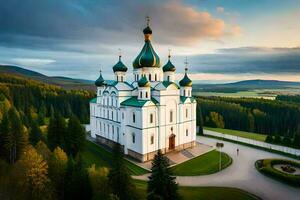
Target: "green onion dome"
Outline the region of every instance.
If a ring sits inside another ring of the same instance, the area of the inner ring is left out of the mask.
[[[141,79],[138,81],[138,86],[141,87],[150,87],[151,86],[149,81],[147,79],[145,75],[142,75]]]
[[[115,72],[119,71],[120,72],[127,72],[128,68],[125,66],[121,60],[121,56],[119,56],[119,60],[113,67],[113,71]]]
[[[151,39],[152,32],[151,28],[148,26],[143,30],[145,37],[145,43],[141,51],[134,61],[133,64],[133,66],[136,70],[136,68],[149,67],[160,67],[160,59],[159,57],[154,50],[151,44],[150,37]]]
[[[103,79],[101,71],[100,70],[100,75],[98,79],[95,81],[95,85],[98,87],[105,86],[106,84],[104,79]]]
[[[163,72],[175,72],[176,70],[175,66],[174,66],[170,60],[170,54],[169,57],[168,61],[163,67]]]
[[[182,78],[179,82],[179,85],[185,87],[192,87],[192,81],[187,75],[187,67],[185,70],[185,74],[183,78],[183,80]]]

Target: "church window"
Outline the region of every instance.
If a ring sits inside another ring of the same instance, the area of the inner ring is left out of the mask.
[[[151,135],[151,141],[150,139],[152,145],[153,143],[154,145],[154,137],[155,136]]]
[[[155,81],[157,81],[157,74],[155,74]]]
[[[183,90],[183,96],[186,96],[186,92],[187,91]]]
[[[114,126],[112,126],[112,138],[114,141]]]
[[[142,92],[140,92],[140,98],[142,98]]]
[[[115,101],[115,105],[117,108],[117,98]]]
[[[167,76],[167,79],[170,83],[170,76]]]
[[[123,76],[121,76],[121,82],[123,82]]]
[[[188,136],[188,129],[186,129],[186,136]]]
[[[124,113],[122,111],[122,119],[124,119]]]
[[[132,133],[132,143],[135,143],[135,133]]]
[[[145,97],[148,98],[148,93],[147,91]]]
[[[137,82],[139,79],[139,75],[137,75]]]
[[[171,109],[170,114],[170,122],[173,122],[173,111]]]
[[[151,81],[151,74],[149,74],[149,81]]]
[[[112,110],[111,115],[112,120],[114,120],[113,112]]]
[[[119,142],[119,127],[117,127],[117,142]]]
[[[133,113],[133,122],[134,124],[136,120],[135,117],[135,113]]]
[[[188,118],[188,109],[186,109],[186,118]]]
[[[190,90],[188,90],[188,96],[192,96],[190,94]]]
[[[107,110],[107,119],[109,119],[109,110]]]
[[[153,114],[150,114],[150,123],[153,123]]]

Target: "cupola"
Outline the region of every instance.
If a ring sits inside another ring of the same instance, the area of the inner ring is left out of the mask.
[[[138,99],[141,100],[150,100],[151,96],[151,86],[149,81],[148,81],[146,76],[144,75],[143,74],[141,78],[138,82]]]
[[[115,74],[116,80],[116,81],[120,82],[124,82],[126,77],[127,76],[125,76],[128,69],[123,63],[121,60],[121,56],[122,57],[120,53],[119,57],[119,61],[113,66],[113,70]]]
[[[188,71],[187,64],[188,64],[186,59],[185,63],[186,65],[185,70],[185,74],[183,78],[179,81],[180,89],[180,94],[181,96],[190,97],[192,96],[192,80],[188,77],[187,72]]]
[[[168,61],[163,67],[164,77],[164,81],[173,82],[175,81],[175,73],[176,69],[174,65],[172,63],[170,59],[171,57],[170,53],[169,51]]]

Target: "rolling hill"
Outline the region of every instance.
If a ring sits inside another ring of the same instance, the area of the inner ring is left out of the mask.
[[[94,86],[93,81],[81,79],[75,79],[66,77],[54,76],[55,77],[47,76],[45,75],[34,71],[22,68],[17,66],[5,65],[0,65],[0,73],[10,74],[27,78],[43,82],[49,84],[51,84],[59,86],[65,89],[80,89],[95,90]]]

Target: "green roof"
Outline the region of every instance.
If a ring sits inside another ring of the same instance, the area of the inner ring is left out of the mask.
[[[154,103],[154,104],[158,104],[158,101],[153,98],[150,99],[152,100],[137,100],[139,99],[135,96],[133,97],[132,97],[122,102],[121,101],[121,106],[126,106],[139,107],[143,107],[146,103],[150,101]]]
[[[160,67],[160,59],[154,50],[151,44],[150,37],[147,37],[147,40],[146,37],[145,39],[145,43],[141,51],[134,61],[133,63],[133,67],[135,68],[150,67]],[[145,38],[146,35],[151,35],[152,33],[152,31],[150,27],[148,26],[144,29]]]
[[[100,75],[99,78],[95,81],[95,85],[98,87],[106,85],[104,78],[103,79],[102,74],[100,71]]]
[[[117,71],[126,72],[128,69],[123,63],[121,60],[121,56],[119,56],[119,60],[113,67],[113,71],[116,72]]]
[[[96,97],[92,99],[91,98],[90,103],[96,103],[97,99],[97,97]]]
[[[192,87],[192,83],[191,79],[187,76],[187,74],[186,72],[182,80],[179,81],[179,85],[185,87]]]
[[[180,103],[185,103],[186,100],[190,98],[191,102],[195,102],[197,100],[193,97],[190,97],[180,96]]]
[[[138,82],[138,86],[141,87],[150,87],[151,86],[149,81],[147,79],[145,75],[144,74]]]
[[[168,81],[163,81],[162,84],[167,88],[169,85],[174,84],[178,90],[179,88],[179,87],[176,83]]]
[[[170,60],[170,57],[168,61],[163,67],[163,72],[168,72],[166,71],[175,72],[176,70],[176,68],[175,67]]]

